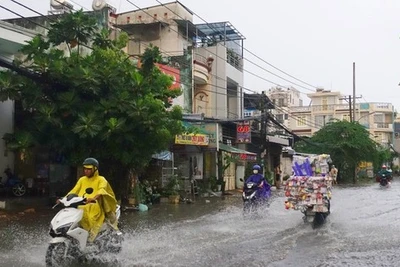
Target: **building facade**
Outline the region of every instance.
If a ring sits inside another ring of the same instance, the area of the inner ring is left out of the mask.
[[[350,121],[350,106],[345,97],[339,92],[321,89],[317,89],[315,93],[307,94],[311,101],[311,106],[295,106],[290,108],[291,113],[290,120],[291,130],[298,135],[303,136],[311,136],[325,125],[332,119],[341,120],[346,120]],[[394,133],[393,129],[394,115],[395,111],[392,103],[373,103],[357,103],[355,106],[355,120],[365,127],[369,132],[372,139],[386,147],[393,142]],[[351,104],[351,109],[354,107]]]

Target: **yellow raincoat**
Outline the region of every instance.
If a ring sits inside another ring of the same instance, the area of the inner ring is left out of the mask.
[[[92,177],[84,176],[80,178],[75,186],[68,194],[76,194],[79,196],[83,196],[86,198],[93,198],[97,195],[101,195],[97,202],[79,206],[79,208],[83,210],[83,217],[80,223],[82,228],[83,228],[89,232],[89,242],[93,242],[100,230],[107,216],[114,229],[117,229],[117,223],[115,215],[117,201],[114,193],[111,187],[107,181],[102,175],[100,177],[97,169]],[[85,192],[87,188],[93,188],[93,191],[90,195]]]

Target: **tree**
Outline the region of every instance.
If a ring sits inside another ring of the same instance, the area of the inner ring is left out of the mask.
[[[125,179],[130,168],[140,170],[148,163],[154,153],[167,149],[176,134],[183,132],[181,108],[175,106],[171,108],[170,99],[180,95],[180,90],[169,90],[173,80],[154,65],[162,59],[158,47],[149,47],[141,58],[141,65],[139,69],[122,49],[126,46],[128,38],[126,34],[122,34],[115,40],[109,40],[109,30],[100,28],[91,16],[80,11],[65,16],[52,24],[47,37],[36,36],[22,48],[23,60],[14,62],[15,67],[22,71],[0,71],[0,101],[15,100],[18,109],[14,134],[9,133],[4,136],[9,148],[26,157],[34,146],[42,146],[48,148],[50,152],[60,153],[65,156],[70,164],[80,164],[85,157],[91,156],[99,159],[102,173],[116,185],[126,189]]]
[[[374,167],[380,165],[386,158],[386,150],[369,137],[369,132],[361,125],[357,122],[349,122],[344,120],[331,122],[322,128],[310,138],[304,141],[298,142],[295,147],[296,151],[300,151],[306,153],[312,153],[321,154],[325,153],[330,155],[333,161],[340,171],[342,180],[352,177],[355,182],[355,175],[354,171],[360,162],[365,161],[369,161],[374,163]]]

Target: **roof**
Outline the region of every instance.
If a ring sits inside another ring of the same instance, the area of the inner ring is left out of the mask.
[[[141,11],[146,10],[157,7],[170,5],[173,4],[179,4],[181,6],[192,15],[195,14],[192,11],[180,2],[178,1],[173,1],[171,2],[165,3],[157,5],[150,6],[148,7],[139,8],[135,10],[126,11],[124,12],[118,13],[118,15],[121,15],[129,13]]]
[[[196,25],[191,22],[190,20],[178,19],[174,19],[174,20],[178,25],[179,26],[185,30],[188,25],[187,32],[190,37],[196,36],[196,35],[200,37],[206,37],[207,35],[197,29]]]
[[[251,152],[236,148],[236,147],[231,146],[221,143],[219,143],[219,148],[222,150],[235,154],[243,154],[252,155],[256,155],[256,153]]]
[[[226,21],[226,22],[205,23],[203,24],[196,24],[196,28],[203,33],[208,36],[222,36],[220,37],[226,36],[226,41],[242,40],[246,39],[231,23]]]

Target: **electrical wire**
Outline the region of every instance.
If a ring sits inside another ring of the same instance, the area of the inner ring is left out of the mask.
[[[11,10],[0,5],[0,7],[16,15],[29,21],[34,24],[49,30],[48,28],[29,19]],[[36,11],[33,9],[14,0],[10,0],[13,2],[35,13],[45,17],[50,20],[52,20],[48,17],[41,13]],[[218,94],[227,95],[227,94],[217,92],[203,89],[202,91],[205,91]],[[226,89],[228,92],[230,88],[220,87],[216,85],[210,85],[220,88],[225,89]],[[250,89],[242,87],[242,88],[250,91],[254,93],[256,92]],[[290,117],[297,119],[298,120],[300,119],[293,116]],[[234,115],[238,116],[238,114],[234,113]],[[238,91],[234,90],[235,93],[238,93],[236,92]],[[89,47],[87,47],[91,49],[93,48]]]
[[[317,87],[312,85],[297,78],[278,68],[273,65],[260,57],[246,48],[244,46],[243,49],[250,54],[254,56],[263,62],[277,70],[298,81],[303,83],[316,89]],[[274,73],[245,58],[244,59],[256,66],[273,75],[284,80],[303,88],[309,90],[314,91],[314,90],[304,87],[286,79]],[[222,32],[216,29],[209,23],[195,12],[191,11],[192,13],[206,23],[209,28],[212,29],[217,30],[217,33],[222,34],[224,34]],[[160,1],[156,0],[157,2],[172,12],[176,15],[183,19],[180,15],[175,12]],[[230,40],[228,36],[228,41],[235,43],[235,44],[240,46],[242,45],[238,43],[234,40]]]
[[[252,72],[247,70],[244,68],[242,68],[244,72],[246,72],[258,78],[270,83],[284,88],[286,86],[283,86],[280,84],[265,78]],[[154,20],[158,22],[163,22],[156,18],[155,18],[148,12],[142,8],[135,4],[130,0],[126,0],[126,1],[139,10],[145,13]],[[229,64],[228,60],[215,53],[214,52],[209,50],[205,47],[202,48],[204,49],[211,54],[221,59]],[[169,25],[169,29],[179,34],[180,34],[179,31],[178,31],[173,28],[172,29]],[[313,92],[315,91],[311,89],[307,89],[313,91]],[[180,35],[183,37],[186,37],[182,35]],[[195,33],[195,34],[197,33],[193,32],[191,33]],[[188,38],[187,41],[189,42]]]

